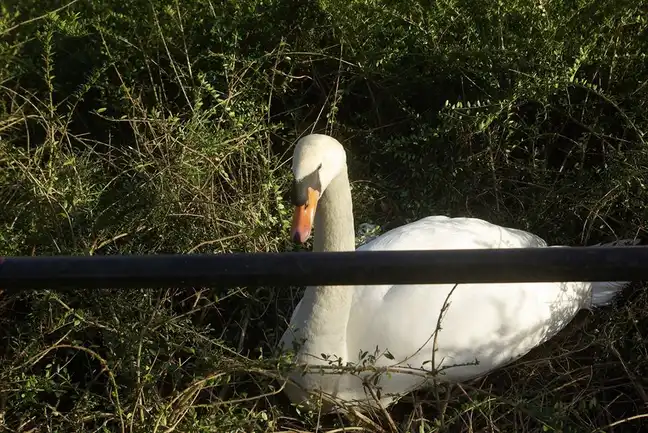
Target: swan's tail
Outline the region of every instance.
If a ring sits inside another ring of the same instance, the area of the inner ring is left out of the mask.
[[[615,282],[592,282],[592,290],[591,307],[600,307],[608,304],[627,286],[632,282],[613,281]],[[648,242],[644,239],[636,238],[638,239],[624,239],[607,243],[601,243],[590,246],[592,247],[628,246],[633,246],[644,245]]]

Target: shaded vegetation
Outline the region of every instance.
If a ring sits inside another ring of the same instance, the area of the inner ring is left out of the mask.
[[[538,233],[551,243],[584,244],[644,234],[647,213],[648,127],[648,3],[628,0],[377,1],[302,0],[76,1],[26,0],[0,5],[0,255],[266,251],[292,250],[287,234],[290,147],[300,135],[311,131],[331,133],[348,147],[357,222],[373,222],[387,229],[430,214],[474,216]],[[273,349],[299,296],[299,289],[167,290],[36,292],[0,297],[0,429],[13,432],[70,431],[196,432],[201,431],[340,431],[342,425],[389,431],[641,431],[648,397],[644,389],[648,375],[648,294],[638,285],[615,306],[580,316],[577,324],[515,364],[474,383],[408,398],[387,413],[346,419],[295,412],[281,392]]]

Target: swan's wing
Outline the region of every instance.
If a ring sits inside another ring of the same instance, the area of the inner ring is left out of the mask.
[[[386,288],[382,286],[363,286],[351,309],[347,334],[348,355],[353,363],[361,350],[371,351],[377,346],[382,350],[389,349],[396,361],[382,360],[388,365],[408,359],[406,363],[417,369],[428,364],[434,356],[436,366],[464,366],[446,371],[450,378],[464,380],[474,377],[517,358],[553,336],[567,325],[583,303],[588,292],[584,283],[501,283],[497,284],[459,284],[453,292],[453,284],[428,285],[424,284],[398,285]],[[473,363],[476,358],[479,365],[464,365]]]
[[[348,342],[349,356],[353,357],[362,350],[369,350],[377,345],[389,348],[396,358],[417,353],[410,360],[412,366],[417,367],[430,360],[432,349],[432,337],[435,333],[441,312],[444,311],[439,334],[435,363],[447,366],[474,362],[476,357],[480,363],[447,370],[451,378],[463,380],[478,375],[521,355],[553,335],[571,319],[587,294],[587,287],[581,283],[500,283],[496,284],[461,284],[453,291],[454,284],[424,284],[361,286],[355,295],[349,325]],[[536,235],[520,230],[498,226],[479,219],[433,216],[399,227],[362,246],[360,250],[480,249],[547,247],[546,242]],[[393,389],[401,389],[403,383],[392,385]]]
[[[473,249],[522,248],[546,247],[547,243],[537,235],[521,230],[496,225],[480,219],[472,218],[451,218],[444,216],[430,216],[392,230],[361,246],[357,250],[418,250]]]

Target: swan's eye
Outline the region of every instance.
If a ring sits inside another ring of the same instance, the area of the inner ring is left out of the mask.
[[[292,204],[296,206],[308,206],[309,202],[309,188],[319,192],[321,191],[321,185],[319,177],[319,172],[320,164],[319,168],[310,174],[302,179],[294,180],[292,185],[291,198]]]

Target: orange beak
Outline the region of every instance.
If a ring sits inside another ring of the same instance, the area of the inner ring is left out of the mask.
[[[292,222],[291,235],[292,240],[297,243],[304,243],[309,239],[311,232],[315,213],[320,194],[317,190],[309,187],[308,190],[308,200],[305,205],[297,206],[295,208]]]

